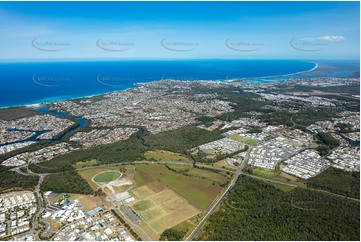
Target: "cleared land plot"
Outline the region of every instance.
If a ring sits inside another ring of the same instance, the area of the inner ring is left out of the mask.
[[[134,204],[134,206],[132,207],[134,211],[139,212],[145,211],[155,206],[156,204],[152,200],[148,199],[140,201],[138,203]]]
[[[247,138],[242,136],[236,135],[231,135],[228,137],[234,140],[242,142],[249,145],[257,145],[258,143],[258,141]]]
[[[72,202],[77,199],[79,200],[80,205],[84,206],[83,207],[83,210],[87,211],[103,204],[102,200],[98,197],[94,197],[93,195],[87,195],[67,193],[68,196],[69,194],[69,198],[68,199]],[[64,192],[55,197],[49,197],[45,199],[48,201],[50,202],[48,203],[53,203],[58,202],[63,199]]]
[[[157,206],[150,209],[149,209],[141,214],[141,217],[146,221],[149,223],[150,222],[155,221],[159,219],[167,214],[167,212],[160,207],[158,206]],[[157,232],[159,232],[158,230]]]
[[[121,174],[119,171],[105,171],[107,172],[103,172],[96,175],[93,179],[96,182],[103,183],[107,183],[115,180],[119,178]]]
[[[208,209],[211,204],[223,188],[217,185],[216,184],[212,185],[213,182],[207,179],[203,179],[199,177],[187,176],[182,174],[176,173],[170,170],[163,165],[155,164],[150,165],[144,164],[140,164],[136,166],[135,180],[138,175],[143,181],[146,179],[153,179],[152,181],[158,182],[164,185],[189,201],[193,206],[202,211]],[[208,172],[212,175],[215,174],[212,172]]]
[[[148,192],[148,196],[143,196],[143,200],[140,201],[132,205],[132,209],[136,212],[153,231],[159,235],[166,229],[174,226],[185,221],[194,216],[200,213],[200,211],[194,207],[185,199],[178,195],[170,189],[165,189],[165,190],[152,194]],[[147,191],[152,190],[145,185],[139,188],[135,189],[137,194],[143,191]]]
[[[131,193],[139,199],[144,199],[156,193],[147,186],[143,186],[141,187],[140,187],[131,191]]]
[[[77,162],[72,166],[75,167],[76,169],[83,168],[93,166],[95,166],[97,164],[97,160],[96,159],[92,159],[87,161],[81,161]]]
[[[173,152],[164,150],[158,150],[154,151],[147,151],[144,155],[145,159],[149,160],[164,161],[177,161],[186,162],[190,162],[190,160],[186,157],[178,153]]]
[[[114,193],[119,193],[127,191],[128,189],[132,187],[132,185],[128,185],[114,186],[114,185],[112,186],[114,191],[116,192]]]

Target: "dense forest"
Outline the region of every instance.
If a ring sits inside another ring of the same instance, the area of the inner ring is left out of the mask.
[[[265,183],[242,175],[238,180],[235,186],[223,202],[219,210],[212,215],[209,220],[199,233],[197,239],[202,240],[288,240],[292,241],[297,240],[359,240],[360,236],[360,230],[359,203],[351,200],[319,192],[297,188],[290,192],[286,192],[279,190],[271,185]]]
[[[147,133],[141,136],[140,132],[133,135],[127,140],[123,140],[115,143],[93,147],[85,150],[80,150],[54,158],[53,160],[46,162],[40,164],[42,165],[32,164],[29,165],[29,169],[37,173],[50,173],[68,171],[74,169],[72,164],[78,161],[93,159],[97,159],[98,163],[101,164],[125,162],[131,162],[142,159],[144,154],[148,150],[154,150],[161,149],[184,153],[189,149],[201,144],[209,142],[217,139],[224,138],[219,130],[209,131],[192,126],[186,126],[181,128],[156,134],[151,134]]]
[[[319,189],[327,190],[334,193],[351,197],[358,198],[360,197],[360,172],[348,172],[330,167],[330,168],[318,175],[314,177],[307,180],[307,186],[314,188]]]
[[[219,130],[211,131],[204,130],[194,126],[186,126],[181,128],[169,131],[164,132],[146,137],[145,138],[146,143],[150,148],[155,149],[165,149],[171,151],[177,152],[184,153],[189,149],[205,143],[210,142],[214,140],[223,138]]]
[[[33,190],[34,188],[38,183],[38,176],[29,175],[29,176],[22,175],[14,171],[7,171],[5,170],[0,172],[0,177],[3,179],[0,179],[0,191],[2,192],[6,190],[10,190],[15,188],[22,189],[28,189]]]
[[[94,192],[93,191],[89,185],[76,171],[71,170],[69,171],[51,174],[47,176],[46,176],[41,186],[41,189],[43,192],[48,191],[52,191],[58,193],[66,193],[87,194],[91,194]]]
[[[166,229],[160,236],[159,240],[162,241],[181,241],[185,235],[185,233],[186,232],[182,231],[172,228],[168,229]]]

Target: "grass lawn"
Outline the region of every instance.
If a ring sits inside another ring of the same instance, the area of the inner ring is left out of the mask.
[[[108,193],[112,193],[112,192],[108,187],[104,187],[103,190],[104,192]]]
[[[235,166],[231,166],[226,163],[225,160],[221,160],[219,161],[211,164],[215,167],[226,169],[234,171],[236,171],[237,168]]]
[[[154,151],[147,151],[144,155],[145,159],[149,160],[164,161],[177,161],[186,162],[190,162],[190,160],[186,157],[178,153],[173,152],[164,150],[158,150]]]
[[[115,193],[119,193],[127,191],[131,186],[132,188],[132,185],[122,185],[120,186],[112,186],[115,192]]]
[[[92,159],[87,161],[81,161],[77,162],[72,166],[77,169],[82,168],[93,166],[97,164],[97,160],[96,159]]]
[[[109,166],[105,167],[91,167],[88,169],[80,170],[78,171],[79,175],[85,179],[88,182],[92,189],[96,191],[98,189],[98,185],[92,180],[94,176],[98,174],[99,173],[109,171],[119,171],[119,170],[121,166]],[[130,168],[128,169],[128,166],[124,166],[127,168],[127,170],[126,174]]]
[[[150,165],[144,164],[140,164],[136,166],[137,173],[145,173],[149,175],[152,179],[159,182],[163,184],[169,188],[189,201],[192,205],[201,210],[206,210],[210,205],[215,198],[221,191],[222,187],[216,185],[212,185],[212,181],[196,177],[191,177],[176,173],[167,169],[164,165],[154,164]]]
[[[281,190],[285,192],[289,192],[295,189],[296,187],[284,185],[282,184],[272,182],[268,182],[268,183]]]
[[[256,168],[256,167],[252,169],[253,175],[265,178],[270,178],[275,175],[275,171],[271,170],[261,169],[263,168]]]
[[[257,145],[258,143],[258,141],[247,138],[237,135],[232,135],[228,137],[234,140],[239,141],[240,141],[246,144],[251,145]]]
[[[209,180],[221,183],[222,184],[226,182],[227,181],[227,177],[221,174],[213,172],[208,171],[201,169],[188,166],[176,165],[167,165],[170,167],[180,172],[182,172],[191,175],[191,176],[202,177]]]
[[[142,212],[147,210],[155,206],[155,204],[152,200],[146,199],[147,200],[143,200],[139,202],[134,205],[133,206],[132,208],[137,212],[141,211]]]
[[[103,183],[107,183],[116,180],[122,174],[118,171],[105,171],[107,172],[103,172],[96,175],[93,179],[96,182]]]

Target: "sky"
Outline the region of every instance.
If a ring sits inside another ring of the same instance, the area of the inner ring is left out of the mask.
[[[360,45],[359,2],[0,2],[0,60],[43,59],[47,60],[68,59],[198,59],[224,58],[230,59],[359,59]]]

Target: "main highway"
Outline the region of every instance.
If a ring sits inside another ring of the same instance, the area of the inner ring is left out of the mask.
[[[246,155],[242,162],[239,166],[234,176],[226,190],[223,193],[213,204],[211,208],[207,213],[196,227],[187,238],[186,241],[191,241],[195,236],[204,224],[209,218],[211,215],[217,208],[220,205],[224,198],[231,189],[233,188],[237,181],[248,159],[250,151],[251,151],[252,147],[251,146],[248,150]]]

